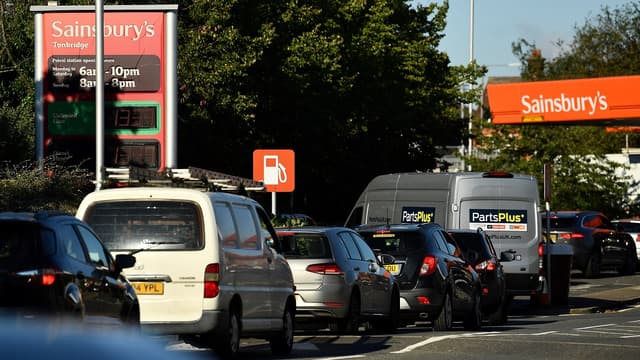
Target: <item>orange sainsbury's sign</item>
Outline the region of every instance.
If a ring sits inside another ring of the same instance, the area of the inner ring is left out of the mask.
[[[515,124],[568,122],[579,123],[592,121],[609,124],[613,121],[636,120],[640,125],[640,97],[637,92],[640,87],[640,76],[621,76],[619,77],[610,77],[568,80],[489,84],[487,88],[490,109],[492,116],[492,122],[496,124]]]

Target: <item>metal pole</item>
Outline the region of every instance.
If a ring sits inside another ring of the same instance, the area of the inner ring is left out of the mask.
[[[103,172],[102,170],[104,162],[104,97],[104,5],[102,0],[95,0],[95,17],[96,37],[95,62],[96,76],[95,97],[96,143],[96,191],[101,189],[103,182]]]
[[[469,47],[470,65],[474,60],[474,0],[470,0],[470,49]],[[469,133],[468,144],[468,156],[471,156],[472,152],[472,136],[471,138],[472,126],[473,104],[469,102],[468,114],[469,118],[468,129]],[[474,88],[470,83],[469,88],[469,92]],[[469,165],[469,171],[471,170]]]
[[[271,193],[272,195],[272,210],[271,208],[272,215],[276,215],[277,214],[276,209],[276,193],[275,191]]]

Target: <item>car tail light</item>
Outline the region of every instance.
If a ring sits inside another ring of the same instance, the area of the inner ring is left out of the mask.
[[[497,265],[495,261],[491,260],[487,260],[477,264],[475,267],[475,270],[490,271],[495,271],[497,267]]]
[[[59,275],[60,271],[55,269],[48,268],[44,269],[26,270],[15,273],[16,277],[24,278],[26,283],[35,285],[39,285],[50,286],[54,284],[58,273]]]
[[[324,264],[314,264],[307,266],[306,270],[310,272],[315,273],[326,275],[343,275],[343,272],[337,264],[333,263],[326,263]]]
[[[204,298],[215,298],[219,293],[219,263],[214,263],[212,264],[208,264],[205,269],[204,280]]]
[[[420,268],[420,271],[419,276],[425,276],[434,273],[437,265],[437,261],[436,257],[432,256],[425,256],[423,260],[423,262]]]
[[[584,235],[580,233],[563,233],[562,235],[561,233],[561,238],[565,240],[576,239],[580,239],[584,238]]]
[[[429,305],[430,303],[430,299],[428,297],[424,296],[417,296],[416,298],[419,303],[425,305]]]
[[[638,234],[635,240],[636,242],[640,242],[640,234]]]

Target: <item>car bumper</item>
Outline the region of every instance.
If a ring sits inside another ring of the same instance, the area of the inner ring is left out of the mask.
[[[225,311],[205,311],[202,316],[198,321],[190,322],[141,322],[141,328],[143,332],[151,334],[202,334],[213,331],[214,332],[220,332],[227,331],[229,313]]]

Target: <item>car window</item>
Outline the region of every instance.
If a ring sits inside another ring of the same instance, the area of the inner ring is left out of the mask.
[[[362,260],[362,257],[355,243],[354,244],[354,239],[346,233],[340,233],[339,232],[338,237],[342,242],[345,246],[347,250],[347,254],[350,259],[361,260]]]
[[[622,222],[617,222],[616,224],[620,226],[624,232],[639,233],[640,231],[640,223]]]
[[[421,233],[413,231],[401,231],[397,232],[391,231],[383,233],[366,232],[361,234],[365,241],[370,247],[385,254],[394,255],[405,255],[410,252],[422,249],[424,241],[423,236]]]
[[[193,202],[183,201],[112,201],[96,203],[89,211],[86,221],[110,250],[135,250],[145,247],[152,251],[157,250],[175,249],[182,250],[195,250],[204,247],[204,240],[202,228],[202,217],[199,206]]]
[[[325,236],[320,234],[313,234],[298,233],[294,234],[287,234],[281,236],[283,242],[288,242],[290,250],[285,254],[287,258],[298,259],[325,258],[330,258],[331,254],[329,242]]]
[[[3,222],[0,226],[0,267],[7,270],[15,270],[18,266],[27,267],[31,267],[38,264],[39,258],[43,255],[53,254],[55,238],[51,231],[40,229],[39,227],[28,224],[20,223],[9,223]]]
[[[447,248],[447,252],[451,255],[459,257],[461,256],[461,252],[458,246],[451,236],[447,233],[442,231],[434,231],[434,235],[436,239],[440,238],[444,239]]]
[[[576,222],[576,218],[574,217],[556,217],[552,216],[549,221],[551,230],[552,229],[557,229],[570,228],[575,226]],[[545,218],[543,224],[547,225],[546,224],[546,220]]]
[[[102,266],[112,269],[110,258],[102,244],[98,238],[90,231],[86,228],[82,226],[76,226],[77,229],[88,250],[90,262],[95,265]]]
[[[376,262],[376,257],[374,253],[367,243],[358,235],[350,232],[342,232],[343,235],[352,237],[362,256],[365,261],[371,261]]]
[[[219,234],[219,238],[224,248],[235,248],[238,246],[237,242],[238,236],[231,210],[230,204],[222,202],[215,202],[214,209]]]
[[[59,240],[62,245],[63,251],[70,257],[83,262],[86,262],[86,256],[78,235],[71,224],[64,224],[60,226],[59,231],[58,230]]]
[[[249,206],[242,204],[234,204],[232,207],[237,222],[239,246],[241,249],[254,250],[262,248],[259,239],[257,226],[252,212]]]
[[[450,251],[449,247],[445,239],[441,236],[434,236],[434,240],[436,244],[437,247],[443,252],[448,254],[451,252]]]

